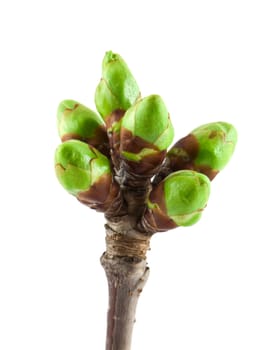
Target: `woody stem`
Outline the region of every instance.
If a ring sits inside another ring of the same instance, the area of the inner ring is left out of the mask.
[[[113,233],[111,229],[106,226],[107,230],[107,251],[101,256],[101,263],[105,271],[108,282],[109,302],[107,321],[106,350],[131,350],[132,333],[135,320],[136,309],[139,296],[148,278],[149,270],[146,262],[145,255],[149,241],[135,236],[121,234]]]

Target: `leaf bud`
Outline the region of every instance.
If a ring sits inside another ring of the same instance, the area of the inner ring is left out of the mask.
[[[160,166],[165,156],[167,147],[171,144],[174,136],[174,130],[166,107],[161,97],[157,95],[151,95],[140,100],[126,112],[122,120],[120,138],[120,155],[130,172],[133,172],[137,174],[152,175],[157,171],[158,166]]]
[[[207,203],[210,192],[210,180],[203,174],[189,170],[182,170],[173,173],[168,176],[153,189],[150,194],[147,203],[148,208],[144,216],[144,220],[152,227],[154,231],[163,231],[180,226],[189,226],[195,224],[200,219],[201,214]]]
[[[211,181],[226,165],[229,161],[234,151],[237,140],[237,132],[233,125],[225,122],[215,122],[213,123],[205,124],[195,129],[188,135],[177,142],[168,152],[167,157],[168,166],[171,171],[175,171],[185,169],[191,169],[202,173],[208,176]]]
[[[73,100],[63,100],[59,105],[57,113],[57,123],[59,135],[63,142],[71,139],[75,139],[83,141],[89,144],[98,148],[105,147],[108,142],[107,135],[104,122],[102,118],[96,113],[78,102]]]
[[[95,103],[98,111],[104,119],[112,114],[111,113],[117,110],[125,111],[136,102],[140,95],[139,88],[134,78],[127,65],[121,56],[111,51],[107,51],[104,57],[102,65],[102,77],[96,89],[95,96]]]
[[[112,201],[118,195],[118,186],[113,182],[110,162],[106,156],[105,156],[92,146],[78,140],[69,140],[58,146],[55,155],[55,169],[57,178],[63,187],[70,193],[78,198],[82,202],[92,208],[102,211],[107,210]]]

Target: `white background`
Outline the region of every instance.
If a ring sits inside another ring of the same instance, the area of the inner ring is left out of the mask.
[[[143,96],[156,92],[164,98],[175,126],[177,140],[202,123],[223,120],[233,123],[239,131],[239,142],[234,156],[227,168],[212,182],[212,193],[201,222],[190,228],[181,228],[155,236],[152,240],[152,250],[148,255],[151,276],[140,299],[133,341],[133,349],[231,350],[272,350],[272,287],[271,280],[272,258],[271,192],[272,46],[272,1],[218,1],[85,1],[3,1],[0,6],[0,94],[0,170],[1,231],[0,240],[0,350],[75,350],[104,349],[107,302],[106,278],[98,260],[104,249],[104,216],[81,205],[61,188],[55,177],[53,166],[53,152],[59,143],[55,118],[57,105],[64,98],[74,98],[94,109],[93,95],[101,73],[101,61],[107,49],[120,53],[128,63],[141,88]]]

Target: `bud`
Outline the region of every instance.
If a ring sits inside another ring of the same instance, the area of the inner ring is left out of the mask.
[[[237,134],[236,129],[232,125],[225,122],[216,122],[203,125],[195,129],[188,135],[177,142],[167,154],[167,159],[169,170],[174,171],[185,169],[191,169],[202,173],[208,176],[211,181],[219,172],[219,171],[223,169],[230,159],[234,151],[237,140]]]
[[[175,172],[168,176],[151,191],[147,204],[148,208],[144,216],[145,223],[155,231],[163,231],[180,226],[189,226],[195,224],[200,219],[201,214],[207,203],[210,192],[210,181],[206,176],[197,172],[189,170],[184,170]]]
[[[113,181],[109,160],[95,148],[77,140],[70,140],[61,144],[57,149],[55,155],[55,169],[58,180],[67,191],[78,198],[82,202],[93,208],[104,212],[108,207],[110,203],[116,196],[118,191],[117,186]]]
[[[127,65],[120,55],[114,53],[110,51],[105,54],[102,65],[102,77],[96,89],[95,96],[95,100],[96,108],[104,119],[109,116],[113,112],[117,110],[125,111],[136,102],[140,95],[138,86]]]
[[[165,156],[167,147],[171,144],[174,136],[174,130],[166,107],[160,96],[156,95],[151,95],[139,101],[126,112],[122,120],[121,129],[120,154],[130,172],[133,172],[137,174],[152,175],[156,172],[158,167],[162,162]]]
[[[94,112],[88,108],[81,104],[73,100],[65,100],[60,103],[57,113],[58,130],[60,138],[63,142],[71,139],[77,139],[86,142],[91,145],[96,147],[105,148],[108,141],[104,122],[102,118]]]

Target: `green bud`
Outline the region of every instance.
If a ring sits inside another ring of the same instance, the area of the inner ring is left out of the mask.
[[[77,139],[88,143],[95,146],[103,144],[107,142],[107,136],[103,119],[93,111],[81,104],[73,100],[64,100],[59,105],[57,113],[58,131],[62,141],[66,141],[70,139]]]
[[[151,95],[144,98],[131,107],[125,114],[122,121],[122,126],[123,132],[126,130],[130,131],[133,137],[138,137],[147,142],[156,146],[160,150],[165,150],[173,140],[173,129],[167,109],[161,97],[157,95]]]
[[[210,192],[210,180],[204,175],[194,171],[185,170],[183,171],[175,172],[167,177],[164,182],[165,203],[166,203],[167,214],[171,219],[175,221],[178,226],[187,226],[193,224],[199,220],[201,212],[206,207]]]
[[[137,84],[127,65],[120,55],[114,53],[110,51],[105,54],[102,65],[102,77],[97,87],[95,94],[95,102],[97,109],[103,118],[109,116],[113,111],[120,110],[125,111],[136,102],[140,95],[139,89]]]
[[[167,169],[164,169],[164,176],[174,171],[186,169],[194,170],[205,174],[211,180],[217,175],[219,171],[223,169],[230,159],[234,151],[237,140],[237,133],[235,129],[232,125],[225,122],[216,122],[203,125],[195,129],[188,135],[177,142],[170,150],[167,155]],[[164,178],[163,174],[159,174],[158,179]]]
[[[110,164],[108,159],[93,147],[89,147],[87,144],[77,140],[69,140],[60,145],[57,149],[55,155],[55,169],[58,180],[67,191],[73,195],[77,195],[81,192],[89,190],[103,175],[111,173]]]
[[[216,122],[203,125],[193,130],[191,134],[195,136],[198,142],[199,146],[199,150],[194,162],[197,166],[201,166],[206,165],[213,169],[218,171],[222,170],[229,161],[234,151],[236,145],[237,139],[237,133],[236,129],[232,125],[225,122]]]
[[[120,149],[122,158],[126,161],[138,163],[133,169],[136,173],[141,172],[147,167],[150,171],[160,165],[166,153],[166,149],[172,142],[174,135],[174,130],[166,107],[160,96],[156,95],[151,95],[139,101],[126,112],[122,120],[121,129],[121,134]]]
[[[207,176],[191,170],[183,170],[175,172],[168,176],[151,191],[147,204],[149,209],[145,219],[154,226],[158,231],[165,230],[178,226],[189,226],[195,224],[200,219],[201,214],[207,203],[210,192],[210,182]]]

